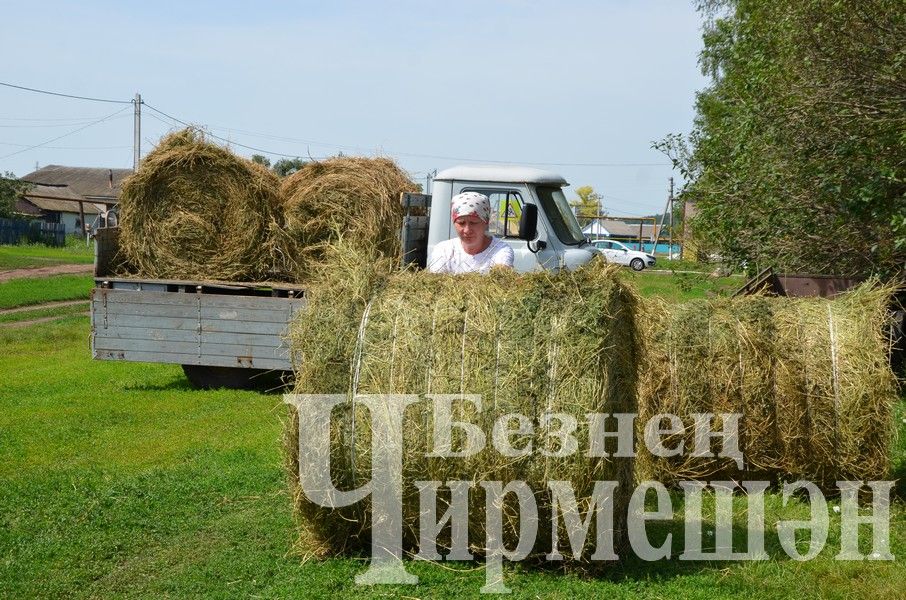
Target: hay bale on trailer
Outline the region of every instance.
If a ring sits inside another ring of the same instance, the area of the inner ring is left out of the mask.
[[[411,549],[416,544],[419,506],[414,480],[470,480],[469,537],[472,550],[480,554],[486,540],[484,494],[478,482],[521,480],[531,485],[539,510],[540,533],[549,528],[550,495],[545,492],[549,480],[571,481],[580,507],[586,507],[596,480],[619,482],[614,498],[614,542],[621,545],[633,475],[632,458],[588,458],[589,432],[585,416],[589,412],[614,413],[635,411],[635,296],[618,278],[613,268],[599,262],[575,272],[520,275],[503,269],[486,276],[445,276],[422,272],[404,272],[387,276],[363,269],[337,275],[330,284],[313,290],[308,308],[291,329],[291,345],[298,358],[296,393],[339,393],[353,397],[355,393],[480,394],[484,408],[479,413],[470,403],[454,402],[454,419],[474,422],[487,436],[487,447],[469,458],[431,458],[431,406],[427,399],[409,407],[404,418],[403,493],[404,547]],[[366,504],[331,511],[310,504],[298,488],[298,471],[313,467],[298,463],[298,424],[295,413],[287,430],[286,446],[289,470],[304,536],[325,554],[361,548],[369,538],[369,510]],[[348,403],[331,424],[333,477],[341,488],[370,479],[370,431],[367,410]],[[523,457],[504,457],[491,443],[494,420],[511,412],[527,416],[534,425],[532,434],[514,437],[512,444],[521,448],[531,441],[534,451]],[[555,453],[559,448],[540,421],[547,413],[566,413],[577,420],[577,451],[558,458],[539,455],[542,446]],[[519,519],[512,511],[504,511],[504,540],[512,548]],[[438,515],[447,509],[442,495]],[[594,544],[594,526],[586,539]],[[536,551],[549,551],[542,540]],[[561,523],[561,541],[567,537]]]
[[[138,170],[124,181],[120,204],[120,247],[135,273],[144,277],[174,279],[206,279],[236,281],[261,281],[277,278],[284,260],[278,242],[282,210],[278,178],[266,169],[206,140],[203,133],[191,128],[168,135],[143,160]]]
[[[326,249],[341,237],[347,245],[376,258],[387,257],[398,259],[400,252],[399,233],[403,215],[400,199],[401,193],[414,191],[418,188],[392,160],[384,158],[338,157],[320,161],[307,163],[298,171],[284,179],[281,186],[281,193],[284,199],[286,231],[294,243],[297,277],[307,279],[322,262]]]
[[[733,478],[779,480],[807,479],[830,490],[837,480],[877,480],[889,477],[892,409],[896,399],[896,381],[889,365],[888,306],[893,289],[875,284],[861,287],[832,299],[753,296],[692,302],[670,306],[659,300],[646,301],[640,320],[646,345],[640,389],[640,425],[656,414],[674,414],[681,417],[686,429],[664,443],[671,448],[681,441],[686,451],[681,457],[653,457],[639,440],[637,462],[640,478],[672,482],[691,479]],[[739,445],[746,464],[741,472],[730,459],[689,456],[694,443],[690,415],[694,413],[741,413]]]

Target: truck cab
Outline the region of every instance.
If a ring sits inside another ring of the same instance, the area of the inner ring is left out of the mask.
[[[588,243],[562,189],[568,184],[563,177],[553,172],[521,166],[492,166],[477,165],[453,167],[440,172],[434,177],[427,240],[427,257],[431,256],[434,246],[443,241],[457,237],[450,216],[452,198],[459,193],[472,191],[484,194],[491,200],[491,215],[489,232],[511,246],[514,252],[514,269],[520,272],[546,270],[573,269],[590,261],[599,251]],[[525,205],[537,206],[537,221],[534,235],[531,240],[520,237],[519,225]]]

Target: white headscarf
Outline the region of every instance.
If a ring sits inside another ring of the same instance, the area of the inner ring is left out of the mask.
[[[488,222],[490,218],[490,201],[488,197],[482,194],[475,192],[463,192],[453,197],[452,200],[451,216],[453,220],[460,217],[475,213],[483,222]]]

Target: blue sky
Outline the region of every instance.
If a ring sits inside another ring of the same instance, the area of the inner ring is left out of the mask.
[[[187,122],[206,126],[218,136],[279,155],[323,157],[337,153],[392,156],[420,182],[428,172],[473,160],[531,164],[559,172],[575,187],[590,184],[603,195],[610,214],[646,214],[663,210],[671,169],[666,159],[649,145],[669,133],[690,130],[695,92],[707,85],[696,64],[701,42],[700,20],[691,3],[679,0],[619,1],[295,2],[85,2],[4,3],[0,37],[0,81],[70,94],[129,101],[137,91],[143,95],[142,152],[146,153],[174,124],[149,106]],[[36,165],[132,167],[132,106],[59,98],[0,87],[0,169],[22,176]],[[235,145],[234,152],[248,156],[255,152]],[[27,148],[66,135],[38,148]]]

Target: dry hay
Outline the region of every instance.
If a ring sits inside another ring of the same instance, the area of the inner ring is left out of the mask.
[[[645,449],[640,428],[637,442],[639,478],[673,482],[692,479],[763,479],[773,481],[805,479],[831,490],[836,480],[877,480],[889,477],[892,411],[896,396],[896,380],[889,366],[888,308],[893,288],[869,284],[831,300],[816,298],[782,298],[758,296],[690,302],[670,306],[659,300],[647,300],[639,320],[647,348],[639,388],[640,426],[655,414],[674,414],[682,418],[686,431],[665,439],[665,446],[672,449],[682,439],[685,451],[681,457],[654,457]],[[746,464],[742,472],[728,458],[693,458],[692,413],[740,413],[739,446]]]
[[[398,259],[400,252],[399,234],[403,215],[400,199],[401,192],[413,191],[418,188],[392,160],[384,158],[338,157],[322,161],[308,163],[299,170],[283,180],[281,190],[285,203],[286,232],[294,240],[297,278],[307,279],[324,258],[326,249],[342,236],[344,243],[375,258],[386,257]]]
[[[235,281],[260,281],[276,278],[275,265],[282,262],[276,238],[282,216],[278,178],[268,170],[206,140],[202,133],[191,128],[168,135],[143,160],[138,171],[125,180],[120,202],[120,246],[136,274],[147,277],[173,279],[209,279]]]
[[[618,549],[625,533],[625,517],[633,475],[632,459],[590,458],[586,413],[635,412],[635,334],[633,312],[637,297],[618,280],[614,269],[598,262],[572,273],[519,275],[503,268],[486,275],[451,276],[411,271],[385,276],[372,269],[351,268],[312,295],[308,309],[300,314],[291,329],[291,346],[298,361],[296,393],[357,393],[480,394],[484,410],[477,415],[470,404],[454,402],[454,420],[464,419],[478,424],[489,440],[485,450],[470,458],[427,458],[431,436],[431,407],[426,399],[407,409],[404,425],[404,547],[411,550],[417,539],[418,499],[413,480],[469,480],[475,485],[470,492],[469,531],[471,551],[481,555],[485,540],[484,492],[477,482],[522,480],[532,487],[539,509],[539,541],[535,552],[550,550],[549,494],[543,493],[549,480],[567,480],[573,483],[580,510],[586,510],[595,480],[619,481],[614,501],[614,540]],[[304,539],[315,540],[322,555],[361,548],[368,542],[368,506],[363,501],[354,507],[330,511],[310,504],[298,488],[298,424],[295,414],[286,436],[288,466]],[[332,433],[333,477],[337,486],[346,490],[370,479],[370,433],[367,409],[346,407],[334,415]],[[498,416],[510,413],[526,414],[535,424],[535,436],[513,437],[516,448],[531,439],[535,451],[525,458],[504,458],[491,444],[492,425]],[[538,453],[540,448],[558,449],[537,421],[546,412],[564,412],[577,418],[578,452],[567,457],[547,458]],[[518,519],[508,503],[504,516],[504,543],[514,548]],[[330,261],[341,271],[350,265],[334,255]],[[440,492],[438,515],[444,514],[447,501]],[[586,542],[593,546],[596,535],[592,524]],[[561,521],[561,548],[567,535]]]

